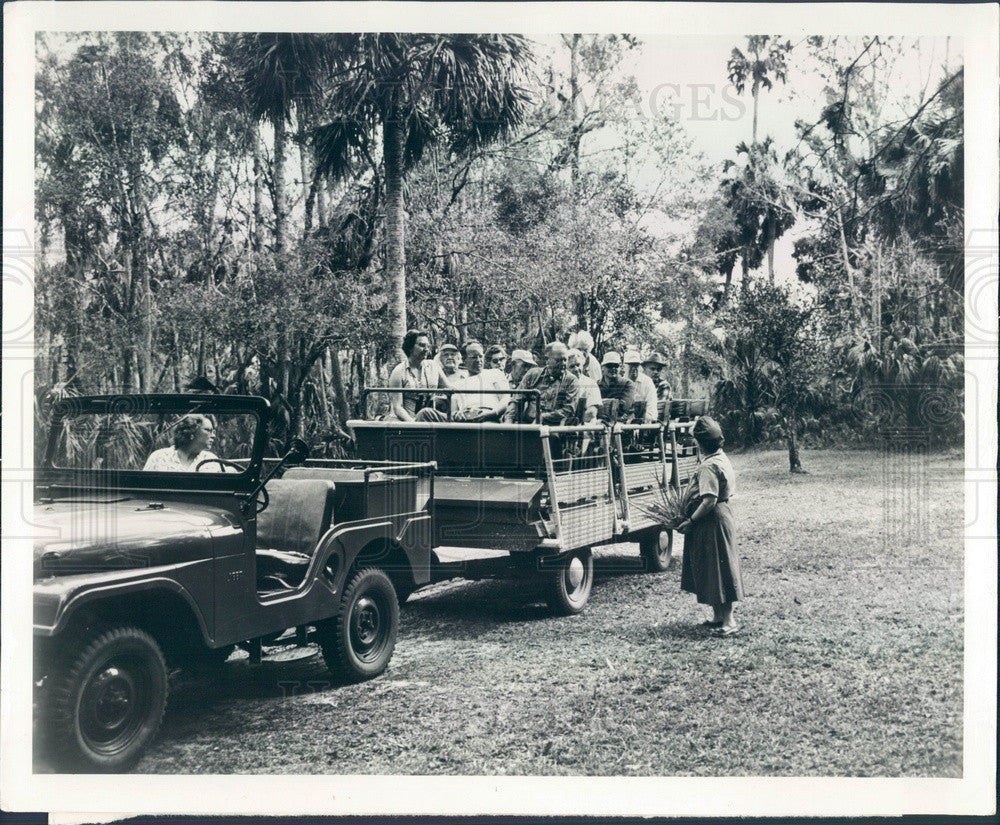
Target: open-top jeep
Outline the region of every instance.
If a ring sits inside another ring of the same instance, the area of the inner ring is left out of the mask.
[[[167,699],[169,667],[205,670],[220,666],[238,644],[259,662],[263,647],[282,637],[319,644],[327,664],[342,680],[357,681],[381,674],[393,653],[398,625],[398,597],[429,581],[434,464],[392,462],[304,461],[308,448],[299,441],[280,459],[267,460],[270,407],[262,398],[212,395],[147,395],[75,398],[56,404],[44,459],[35,476],[34,633],[35,680],[40,689],[41,732],[53,760],[66,767],[105,771],[125,769],[137,760],[159,730]],[[178,447],[178,431],[200,427],[205,450],[190,457]]]

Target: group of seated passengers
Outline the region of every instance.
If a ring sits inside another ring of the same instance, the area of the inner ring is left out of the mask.
[[[411,329],[403,339],[402,348],[406,358],[392,370],[388,383],[390,389],[427,390],[426,394],[411,392],[390,394],[391,417],[403,421],[445,421],[562,424],[613,420],[630,421],[637,410],[636,422],[656,422],[660,403],[669,403],[669,386],[662,374],[667,361],[657,352],[644,359],[635,351],[627,351],[624,358],[616,352],[607,352],[599,364],[591,353],[593,339],[585,332],[576,333],[571,342],[581,346],[571,349],[557,341],[545,346],[545,365],[538,365],[530,351],[514,349],[509,359],[503,346],[495,344],[485,349],[479,341],[470,341],[463,346],[464,363],[460,366],[458,346],[443,344],[436,359],[430,359],[432,347],[427,333]],[[440,389],[453,390],[428,406],[421,406],[421,397]],[[537,390],[537,395],[510,392],[514,390]]]

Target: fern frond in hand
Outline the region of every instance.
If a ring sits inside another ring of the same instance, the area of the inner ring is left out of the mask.
[[[659,487],[660,500],[638,505],[641,510],[648,516],[663,525],[664,529],[674,529],[685,520],[685,498],[683,493],[672,486]]]

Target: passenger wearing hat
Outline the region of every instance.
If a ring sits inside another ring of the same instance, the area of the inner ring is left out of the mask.
[[[580,386],[574,375],[566,369],[568,347],[560,342],[552,342],[546,346],[546,366],[529,369],[516,388],[520,390],[535,390],[539,391],[537,421],[542,424],[559,425],[574,415],[580,392]],[[536,402],[529,400],[531,396],[515,395],[511,400],[504,417],[505,421],[516,423],[534,423],[536,418],[534,407]]]
[[[461,358],[459,346],[451,342],[445,342],[439,348],[436,358],[443,374],[451,381],[456,381],[467,376],[468,372],[460,366]]]
[[[651,378],[640,369],[642,359],[638,351],[628,349],[623,360],[627,370],[626,375],[636,386],[635,395],[636,401],[643,403],[643,423],[651,423],[657,420],[658,409],[657,405],[658,399],[656,388]]]
[[[635,384],[630,380],[622,376],[621,372],[622,358],[617,352],[609,351],[604,356],[601,363],[602,379],[597,383],[604,403],[599,415],[605,421],[612,419],[627,420],[631,415],[635,399]],[[614,415],[610,408],[609,401],[618,401],[618,414]]]
[[[653,352],[644,360],[642,366],[644,371],[650,378],[653,382],[657,392],[658,401],[669,401],[670,391],[670,386],[665,374],[665,369],[667,362],[663,355],[657,352]]]
[[[703,623],[719,638],[734,635],[740,629],[733,617],[734,603],[744,597],[740,562],[736,544],[736,523],[729,501],[735,491],[735,473],[730,461],[723,451],[724,438],[721,428],[714,419],[704,415],[696,421],[693,432],[703,456],[685,492],[686,509],[691,515],[676,528],[685,535],[681,581],[681,589],[695,594],[699,603],[711,605],[714,618]]]
[[[514,349],[511,354],[508,365],[508,374],[509,380],[512,386],[517,386],[531,367],[537,366],[537,362],[530,351],[522,349]]]

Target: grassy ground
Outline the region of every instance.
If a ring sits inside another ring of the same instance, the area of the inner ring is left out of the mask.
[[[960,776],[962,771],[962,497],[960,457],[822,451],[803,455],[809,475],[790,476],[778,451],[733,456],[739,477],[737,511],[747,596],[738,613],[744,632],[727,640],[712,639],[697,625],[708,613],[679,588],[679,571],[643,575],[634,545],[605,548],[597,552],[597,580],[588,610],[573,618],[552,619],[534,595],[508,582],[446,583],[414,595],[403,610],[400,640],[388,672],[371,684],[331,687],[318,656],[290,650],[285,661],[267,661],[258,669],[233,660],[218,683],[183,681],[175,685],[161,737],[137,770],[150,773],[374,773],[465,774]]]

